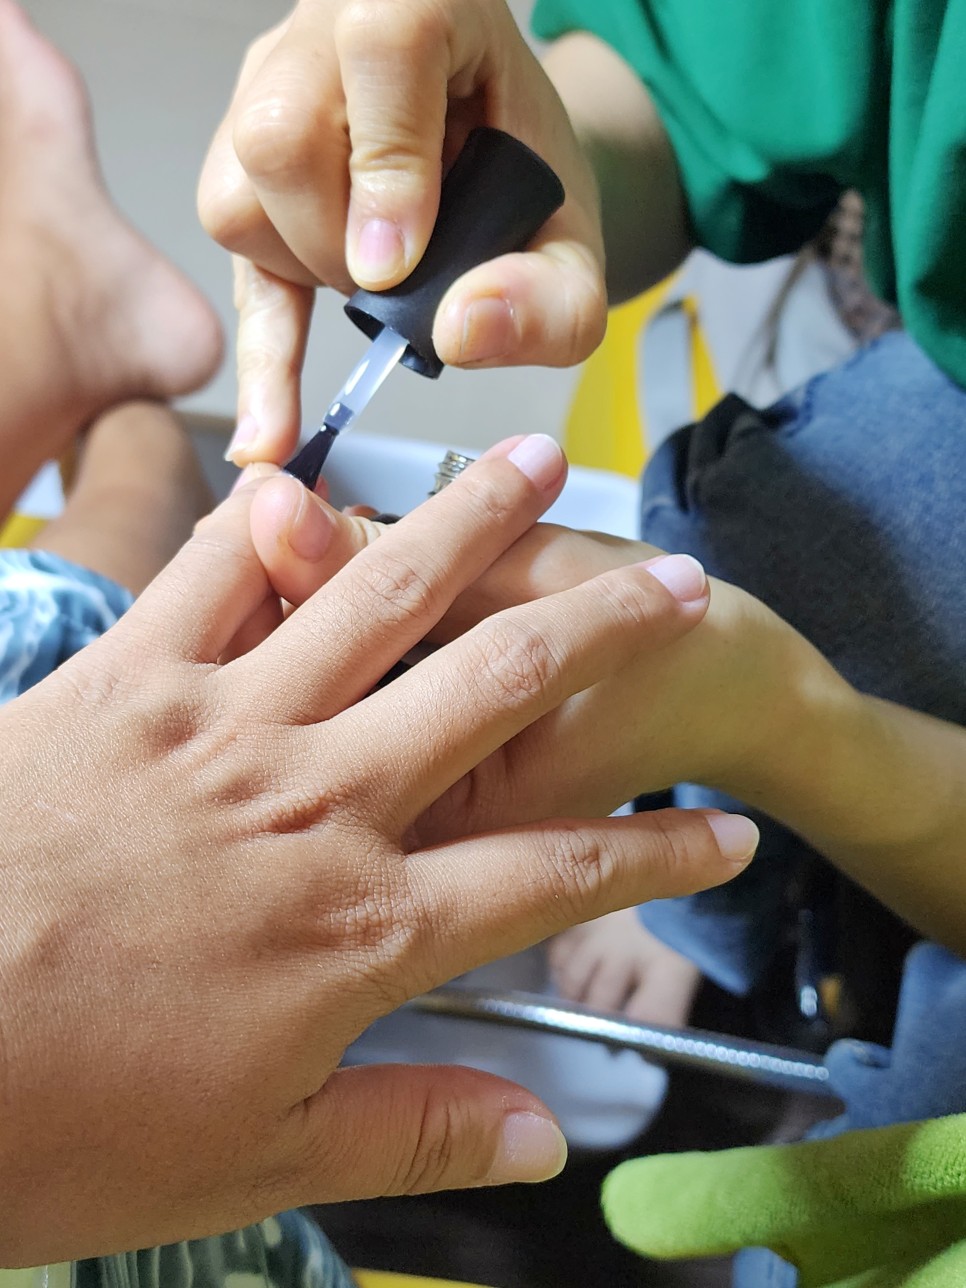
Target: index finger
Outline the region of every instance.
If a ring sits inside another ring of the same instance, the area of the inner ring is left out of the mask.
[[[230,683],[232,668],[255,671],[244,681],[262,694],[262,708],[279,720],[303,724],[326,720],[362,697],[414,645],[426,636],[458,594],[537,520],[559,494],[566,476],[566,461],[557,442],[540,434],[504,442],[488,452],[447,488],[407,516],[349,562],[260,648],[225,669]]]

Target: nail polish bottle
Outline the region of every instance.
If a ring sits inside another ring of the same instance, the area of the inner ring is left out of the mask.
[[[429,494],[431,496],[435,495],[457,478],[475,459],[453,450],[448,450],[437,468],[434,485]]]
[[[428,498],[434,496],[456,479],[475,459],[453,450],[448,450],[443,459],[438,465],[433,487],[428,494]],[[385,524],[398,522],[401,516],[389,513],[379,513],[373,517],[373,521]]]

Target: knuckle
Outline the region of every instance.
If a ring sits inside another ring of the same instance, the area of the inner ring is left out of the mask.
[[[614,866],[613,855],[605,846],[600,834],[575,827],[560,826],[552,835],[545,862],[545,874],[555,915],[566,909],[568,921],[584,921],[595,909],[596,901],[606,885]]]
[[[374,557],[357,559],[353,566],[354,595],[365,602],[370,611],[374,610],[381,624],[397,624],[409,621],[420,621],[437,597],[434,586],[420,570],[384,548],[384,542],[373,545]]]
[[[566,314],[569,318],[569,326],[566,332],[564,350],[564,365],[572,366],[586,359],[603,342],[607,321],[607,309],[605,292],[599,275],[595,275],[591,280],[581,279],[571,292],[570,306]]]
[[[204,175],[198,190],[197,205],[198,216],[204,231],[220,245],[229,250],[242,250],[265,222],[263,211],[245,185],[209,182]]]
[[[234,123],[233,143],[238,160],[247,174],[257,183],[282,187],[295,187],[313,173],[317,162],[320,140],[324,127],[316,110],[292,96],[274,95],[249,101]]]
[[[683,826],[679,817],[667,811],[657,811],[646,816],[651,824],[648,836],[648,869],[669,893],[686,892],[694,886],[697,855],[692,830]]]
[[[395,1192],[402,1194],[428,1193],[442,1188],[446,1180],[463,1161],[466,1154],[467,1136],[472,1126],[469,1107],[454,1097],[430,1090],[427,1095],[421,1120],[412,1149],[404,1159],[394,1187]]]
[[[498,485],[492,480],[486,480],[474,473],[468,473],[459,477],[452,486],[452,496],[458,496],[461,515],[470,515],[470,519],[475,529],[502,530],[513,517],[518,508],[515,498],[509,493],[505,481]]]
[[[651,587],[632,569],[619,569],[598,577],[593,586],[594,598],[600,603],[600,608],[607,611],[613,619],[616,627],[630,632],[636,637],[651,624],[654,614],[654,596]]]
[[[552,698],[559,688],[561,673],[560,665],[546,639],[517,615],[503,614],[485,622],[476,629],[478,681],[487,688],[494,689],[501,700],[513,706],[523,705],[544,697]]]
[[[401,67],[410,65],[413,59],[438,47],[442,41],[448,44],[449,24],[441,6],[427,0],[409,0],[404,5],[397,0],[350,0],[340,12],[335,24],[336,45],[342,55],[367,57],[374,51],[383,51],[393,56]]]

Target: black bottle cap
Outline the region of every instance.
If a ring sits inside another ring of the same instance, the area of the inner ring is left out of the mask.
[[[531,149],[503,131],[483,126],[472,131],[443,183],[437,221],[425,255],[410,277],[394,288],[380,292],[358,290],[345,305],[346,314],[373,340],[387,325],[410,342],[401,363],[434,380],[444,367],[433,346],[432,333],[437,307],[452,283],[468,270],[501,255],[524,249],[550,216],[562,205],[566,194],[554,171]]]

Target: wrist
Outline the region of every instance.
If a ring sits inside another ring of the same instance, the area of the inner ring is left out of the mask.
[[[862,792],[863,759],[874,736],[867,699],[848,684],[809,643],[772,614],[762,646],[749,655],[742,665],[748,682],[749,700],[733,705],[735,719],[723,731],[731,749],[711,784],[802,833],[812,831],[818,821],[836,833],[854,827],[856,795]]]

